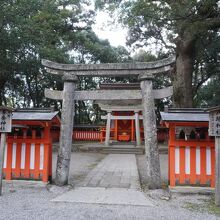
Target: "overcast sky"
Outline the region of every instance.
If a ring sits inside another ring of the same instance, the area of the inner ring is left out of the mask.
[[[127,30],[120,25],[121,24],[113,25],[111,22],[112,20],[108,13],[103,12],[99,11],[98,13],[97,11],[96,22],[94,26],[93,24],[93,29],[96,34],[97,34],[99,38],[103,39],[107,39],[109,41],[111,45],[116,47],[119,46],[123,46],[133,55],[138,51],[140,50],[133,47],[126,47],[126,42]],[[140,49],[147,51],[149,51],[153,54],[156,54],[157,49],[155,44],[153,44],[148,46],[144,46]]]
[[[126,46],[126,37],[127,31],[126,29],[122,29],[122,27],[118,26],[119,27],[110,26],[109,23],[111,19],[107,13],[102,12],[98,12],[97,15],[96,19],[96,23],[93,27],[94,32],[102,39],[108,39],[111,45],[116,47],[120,45],[122,46]]]

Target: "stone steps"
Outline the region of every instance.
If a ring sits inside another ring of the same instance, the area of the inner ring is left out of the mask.
[[[80,143],[76,144],[73,144],[72,151],[89,152],[96,152],[106,154],[111,154],[109,153],[118,154],[136,154],[141,155],[139,154],[144,154],[144,146],[138,147],[137,147],[133,144],[124,145],[120,143],[115,144],[115,143],[107,147],[103,144],[91,143]],[[162,146],[159,145],[159,150],[160,154],[167,154],[168,152],[168,148],[166,145]],[[57,145],[53,145],[53,150],[56,151],[58,150],[59,144],[55,144]]]
[[[138,147],[130,148],[121,147],[123,148],[116,147],[118,148],[113,147],[111,148],[103,149],[102,152],[104,153],[119,154],[140,154],[138,155],[144,154],[144,149],[142,148],[136,148]]]
[[[82,147],[78,147],[78,150],[82,152],[97,152],[107,154],[144,154],[144,148],[131,146],[120,146],[116,145],[118,146],[100,147],[102,146],[92,147],[88,147],[84,146]]]

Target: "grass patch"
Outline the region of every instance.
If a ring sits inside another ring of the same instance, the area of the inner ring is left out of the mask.
[[[218,207],[215,205],[215,201],[214,197],[210,197],[212,198],[209,200],[203,200],[204,203],[200,204],[202,203],[192,203],[188,202],[184,205],[184,209],[185,208],[191,211],[200,212],[208,212],[208,213],[216,215],[216,216],[220,217],[220,207]]]
[[[198,212],[203,212],[208,210],[205,210],[205,206],[206,208],[205,204],[199,204],[188,202],[184,205],[184,208],[189,209],[187,210]]]
[[[209,213],[214,214],[218,216],[220,216],[220,207],[217,207],[215,204],[215,200],[213,196],[212,199],[208,202],[207,207]]]

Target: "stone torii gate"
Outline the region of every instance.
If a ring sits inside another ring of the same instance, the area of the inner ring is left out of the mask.
[[[63,91],[46,90],[45,93],[46,97],[58,100],[63,100],[61,124],[60,145],[57,164],[55,183],[61,186],[68,183],[70,161],[72,141],[73,120],[74,114],[74,100],[101,100],[142,99],[143,117],[146,159],[147,165],[146,170],[149,182],[148,186],[152,189],[161,187],[160,169],[159,155],[157,143],[157,136],[156,119],[154,107],[154,100],[155,96],[161,96],[161,98],[170,96],[172,88],[168,88],[158,91],[153,90],[152,82],[154,77],[154,74],[166,72],[170,71],[172,65],[175,61],[175,57],[170,57],[166,59],[154,62],[122,63],[94,64],[62,64],[56,63],[46,60],[42,60],[42,63],[45,67],[47,72],[53,74],[61,75],[64,82],[64,87]],[[120,76],[122,77],[133,76],[138,75],[140,81],[141,91],[135,91],[125,90],[119,94],[117,90],[112,90],[104,92],[99,90],[95,91],[75,91],[77,79],[81,76],[104,77]]]

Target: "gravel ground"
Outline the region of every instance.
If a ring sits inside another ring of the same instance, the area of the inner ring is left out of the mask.
[[[24,220],[33,219],[31,220],[40,219],[48,219],[46,220],[55,219],[57,220],[62,219],[78,219],[76,220],[85,219],[104,219],[108,220],[113,219],[165,219],[177,219],[181,218],[181,220],[198,219],[198,220],[205,219],[203,220],[210,219],[208,220],[217,219],[217,217],[204,211],[192,211],[189,209],[194,207],[191,204],[198,202],[203,204],[203,200],[208,198],[204,196],[191,197],[189,196],[179,196],[171,201],[159,201],[156,199],[153,200],[156,207],[127,206],[111,205],[78,204],[61,202],[57,203],[49,201],[55,197],[63,191],[57,190],[49,191],[46,187],[34,186],[19,186],[15,184],[12,186],[8,184],[4,186],[4,194],[0,199],[1,214],[0,219],[6,219],[10,220],[15,219]],[[190,204],[190,205],[187,209],[180,207],[184,204]]]
[[[64,187],[48,186],[46,187],[41,184],[31,183],[33,182],[25,183],[21,182],[9,183],[4,182],[3,189],[3,195],[0,199],[0,211],[1,209],[0,219],[23,219],[21,220],[30,219],[34,220],[37,219],[57,219],[75,219],[79,220],[84,219],[88,220],[89,219],[137,219],[182,219],[180,220],[188,219],[208,219],[210,220],[219,218],[214,215],[209,213],[206,209],[210,203],[210,196],[192,195],[194,196],[186,195],[185,196],[176,194],[168,201],[159,199],[160,191],[154,191],[154,193],[146,192],[146,196],[150,196],[155,207],[108,205],[82,204],[77,203],[51,202],[50,200],[56,197],[69,189],[71,187]],[[103,157],[103,155],[87,153],[74,153],[71,164],[71,172],[77,172],[70,175],[72,179],[75,177],[80,175],[80,179],[88,173]],[[72,183],[80,184],[80,180],[74,181]]]

